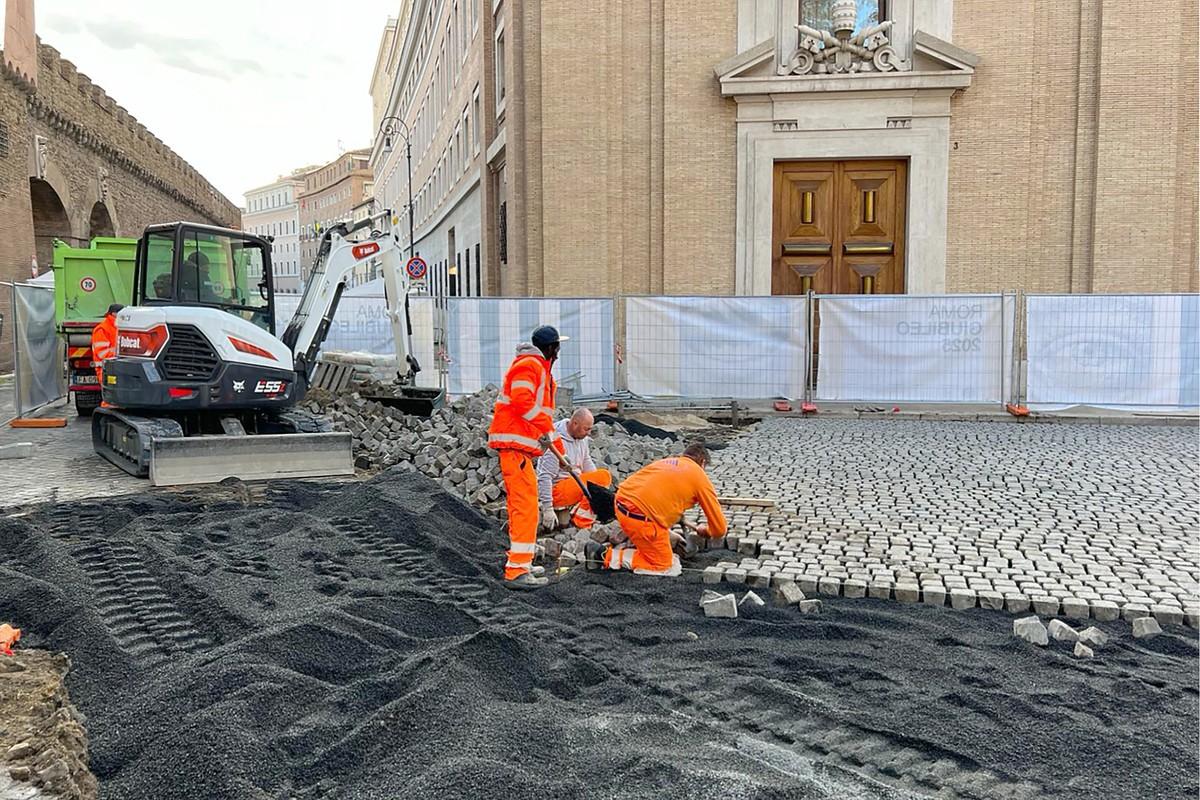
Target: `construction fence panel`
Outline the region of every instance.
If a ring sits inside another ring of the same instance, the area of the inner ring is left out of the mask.
[[[1000,403],[1008,400],[1012,383],[1012,362],[1016,296],[994,295],[870,295],[820,296],[816,306],[816,400],[827,401],[960,403]]]
[[[38,286],[17,283],[12,285],[12,329],[14,339],[15,405],[18,416],[24,415],[46,404],[65,396],[67,391],[64,368],[65,351],[63,341],[57,334],[55,316],[55,296],[53,287]]]
[[[457,298],[446,298],[447,391],[452,395],[471,394],[490,384],[500,385],[520,343],[529,341],[532,331],[540,325],[552,325],[571,340],[563,344],[555,370],[560,385],[583,395],[607,394],[615,391],[613,325],[613,300],[605,298]]]
[[[660,296],[626,298],[625,350],[628,390],[643,396],[749,399],[800,396],[804,393],[808,343],[807,297],[682,297]]]
[[[1153,295],[1029,295],[1026,299],[1027,403],[1034,408],[1062,407],[1083,404],[1104,407],[1154,409],[1195,408],[1200,405],[1200,294],[1157,294]]]
[[[377,295],[343,295],[339,301],[332,323],[322,349],[329,350],[361,352],[379,355],[395,355],[392,327],[387,314],[387,303],[381,292]],[[300,295],[276,295],[275,300],[277,324],[277,332],[281,334],[295,313],[300,301]]]

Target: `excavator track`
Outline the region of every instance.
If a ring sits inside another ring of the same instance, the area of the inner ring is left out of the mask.
[[[92,437],[94,450],[107,460],[132,475],[142,478],[149,478],[152,459],[152,447],[154,439],[184,438],[184,431],[180,424],[170,418],[137,416],[114,409],[101,407],[94,410],[92,418]]]

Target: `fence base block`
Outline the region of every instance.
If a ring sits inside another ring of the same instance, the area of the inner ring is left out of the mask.
[[[814,403],[806,402],[801,405],[801,412],[804,414],[814,414],[818,412],[818,408]]]
[[[10,427],[15,428],[50,428],[65,427],[67,423],[66,418],[17,418],[10,421]]]
[[[1008,413],[1016,417],[1026,417],[1030,415],[1029,408],[1015,404],[1010,403],[1005,405]]]

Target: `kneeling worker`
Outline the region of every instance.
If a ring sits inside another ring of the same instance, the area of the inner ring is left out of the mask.
[[[589,543],[585,549],[588,569],[630,569],[637,573],[672,576],[680,574],[681,566],[672,549],[670,530],[692,506],[699,503],[707,522],[697,527],[696,532],[703,537],[719,537],[726,534],[727,524],[714,488],[705,471],[710,456],[702,444],[691,444],[680,455],[653,462],[627,478],[618,488],[615,499],[616,517],[630,543],[611,547],[601,543]]]
[[[612,481],[610,471],[603,469],[597,469],[590,453],[589,435],[594,423],[593,415],[587,408],[580,408],[569,418],[555,423],[555,428],[565,449],[565,459],[571,468],[568,473],[554,453],[548,450],[538,459],[537,467],[539,498],[543,530],[553,530],[559,527],[559,518],[555,511],[564,510],[569,511],[571,524],[580,529],[591,528],[596,518],[572,473],[586,486],[589,482],[608,488]]]

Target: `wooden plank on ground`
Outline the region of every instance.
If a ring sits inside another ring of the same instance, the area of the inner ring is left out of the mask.
[[[722,505],[729,505],[759,507],[770,509],[774,509],[776,504],[773,499],[767,498],[745,497],[718,497],[718,502]]]

